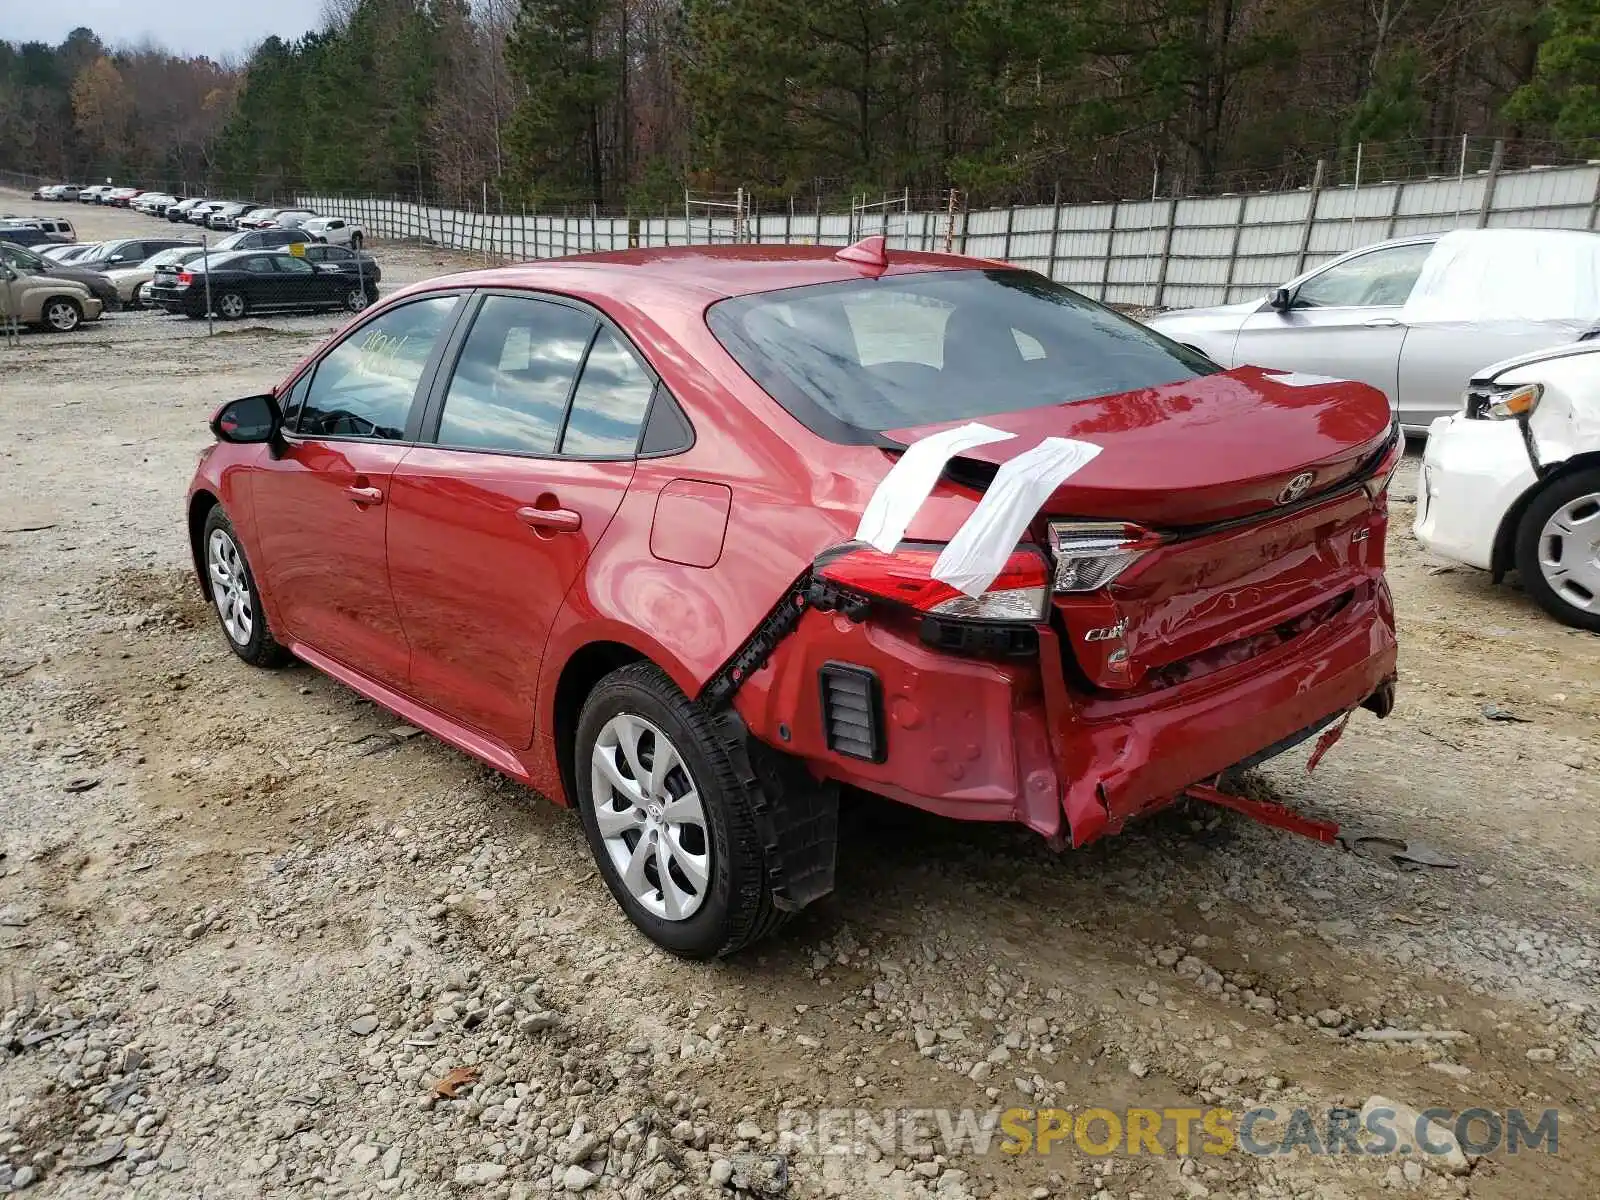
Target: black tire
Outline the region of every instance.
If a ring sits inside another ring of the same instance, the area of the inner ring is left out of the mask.
[[[1577,602],[1564,596],[1553,587],[1541,567],[1541,534],[1550,518],[1565,507],[1592,497],[1596,515],[1600,517],[1600,469],[1590,468],[1562,476],[1535,496],[1526,509],[1518,527],[1515,551],[1516,564],[1524,587],[1545,611],[1565,625],[1600,633],[1600,595],[1595,595],[1588,609],[1579,607]],[[1576,594],[1588,591],[1582,584],[1575,581],[1568,585]],[[1574,546],[1573,553],[1594,553],[1593,547],[1584,551]]]
[[[354,287],[347,292],[343,302],[344,310],[351,312],[359,312],[364,310],[370,302],[367,294],[361,287]]]
[[[362,234],[358,232],[351,235],[350,242],[351,249],[355,252],[359,252],[362,247],[364,239]]]
[[[243,548],[226,513],[219,503],[211,509],[204,523],[199,547],[200,559],[207,573],[206,589],[228,645],[240,659],[253,666],[267,668],[283,666],[292,656],[275,638],[269,629],[257,586]],[[234,546],[248,592],[253,619],[249,637],[242,642],[228,629],[214,596],[215,587],[210,576],[209,548],[214,534],[224,535]]]
[[[774,907],[766,879],[764,851],[752,817],[752,806],[707,716],[652,663],[635,663],[616,670],[598,683],[585,701],[577,728],[574,771],[578,805],[591,852],[609,889],[632,923],[654,943],[677,956],[700,960],[730,955],[774,933],[789,916]],[[677,747],[691,775],[705,813],[710,846],[709,886],[700,907],[685,920],[669,921],[646,910],[628,890],[607,851],[597,825],[590,766],[597,741],[606,723],[623,712],[639,716],[659,728]]]
[[[248,311],[248,303],[243,295],[235,291],[230,290],[222,293],[216,300],[216,309],[218,316],[225,320],[233,320],[242,319]],[[233,311],[229,312],[230,307]]]

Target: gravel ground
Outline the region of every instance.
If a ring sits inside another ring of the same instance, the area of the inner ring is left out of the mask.
[[[946,823],[859,797],[848,806],[837,892],[756,953],[714,966],[685,965],[651,949],[626,924],[591,865],[577,821],[305,668],[254,672],[231,657],[188,574],[181,498],[215,403],[270,386],[336,325],[316,316],[218,327],[150,314],[116,314],[71,336],[30,335],[0,352],[0,1187],[53,1196],[600,1196],[1187,1197],[1595,1196],[1600,861],[1600,639],[1555,626],[1517,589],[1427,561],[1409,535],[1415,457],[1397,479],[1389,549],[1403,637],[1399,709],[1384,723],[1362,713],[1313,776],[1301,751],[1268,765],[1251,786],[1365,833],[1423,842],[1453,866],[1405,870],[1371,847],[1343,853],[1212,810],[1174,810],[1091,850],[1057,856],[1020,831]],[[777,1128],[791,1110],[916,1108],[1361,1107],[1376,1096],[1421,1108],[1561,1109],[1559,1150],[1446,1161],[1345,1155],[1089,1155],[1072,1143],[1020,1156],[922,1137],[826,1156]],[[469,262],[434,251],[380,245],[386,288]],[[138,215],[83,208],[72,213],[86,237],[149,228]],[[1408,1030],[1414,1040],[1368,1040],[1376,1030]],[[0,207],[42,209],[0,192]],[[1491,703],[1520,720],[1486,720]]]

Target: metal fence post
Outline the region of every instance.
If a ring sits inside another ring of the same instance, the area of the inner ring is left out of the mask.
[[[1233,285],[1245,221],[1248,197],[1240,195],[1223,288],[1222,304],[1232,303],[1231,289]]]
[[[1118,227],[1118,219],[1121,201],[1113,201],[1111,211],[1111,219],[1107,234],[1106,252],[1102,267],[1099,300],[1105,303],[1109,289],[1111,267],[1115,249],[1115,238]]]
[[[209,235],[202,234],[202,262],[205,269],[205,296],[208,336],[214,334],[214,323],[212,315],[212,307],[211,288],[209,274]]]
[[[1497,182],[1503,161],[1504,151],[1504,140],[1496,139],[1493,144],[1491,159],[1478,218],[1477,227],[1481,229],[1486,227],[1492,211]]]
[[[1002,261],[1010,263],[1016,205],[1008,206],[1003,246]]]
[[[1163,308],[1179,199],[1175,196],[1169,201],[1169,209],[1154,296],[1154,307]]]
[[[1308,206],[1302,231],[1295,272],[1296,276],[1304,272],[1313,230],[1315,225],[1326,168],[1325,160],[1318,158],[1308,201]]]
[[[1600,222],[1600,169],[1597,169],[1594,196],[1591,202],[1588,215],[1587,228],[1592,231],[1597,230],[1597,222]]]
[[[1394,185],[1394,196],[1389,216],[1386,232],[1386,238],[1394,238],[1403,195],[1406,185],[1404,181],[1396,181]]]
[[[1054,280],[1057,262],[1057,253],[1062,207],[1060,185],[1057,181],[1054,192],[1053,211],[1050,230],[1050,240],[1047,258],[1047,266],[1046,277]]]

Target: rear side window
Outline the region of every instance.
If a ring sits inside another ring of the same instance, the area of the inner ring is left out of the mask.
[[[574,381],[598,322],[590,315],[565,306],[526,298],[490,296],[485,299],[466,340],[446,394],[437,441],[447,447],[549,455],[556,450]]]
[[[609,329],[601,329],[585,361],[560,448],[563,454],[597,457],[631,456],[639,444],[639,435],[654,389],[654,380],[616,334]]]
[[[925,272],[802,287],[721,300],[708,311],[710,329],[750,376],[809,429],[836,442],[870,442],[883,431],[1053,405],[1177,382],[1220,371],[1216,365],[1147,328],[1033,272],[999,269]]]
[[[458,302],[457,296],[438,296],[403,304],[353,331],[319,362],[301,409],[297,432],[308,437],[353,437],[398,440],[403,438],[415,391],[434,348],[446,328]]]

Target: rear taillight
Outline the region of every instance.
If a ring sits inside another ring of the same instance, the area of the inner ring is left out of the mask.
[[[898,604],[922,614],[962,619],[1035,623],[1044,620],[1049,591],[1049,565],[1035,548],[1017,548],[986,591],[974,598],[931,576],[943,547],[903,545],[888,555],[868,546],[852,544],[824,556],[817,562],[816,575],[849,592]]]
[[[176,276],[176,281],[180,284],[187,285],[192,284],[194,277],[191,271],[179,271]]]
[[[1089,592],[1107,586],[1149,551],[1162,543],[1164,538],[1134,524],[1095,522],[1051,522],[1049,526],[1051,546],[1056,558],[1054,590],[1062,593]]]
[[[1373,473],[1363,484],[1364,490],[1374,505],[1385,512],[1387,507],[1387,490],[1392,479],[1404,457],[1405,445],[1404,433],[1397,426],[1391,443],[1377,463]]]

